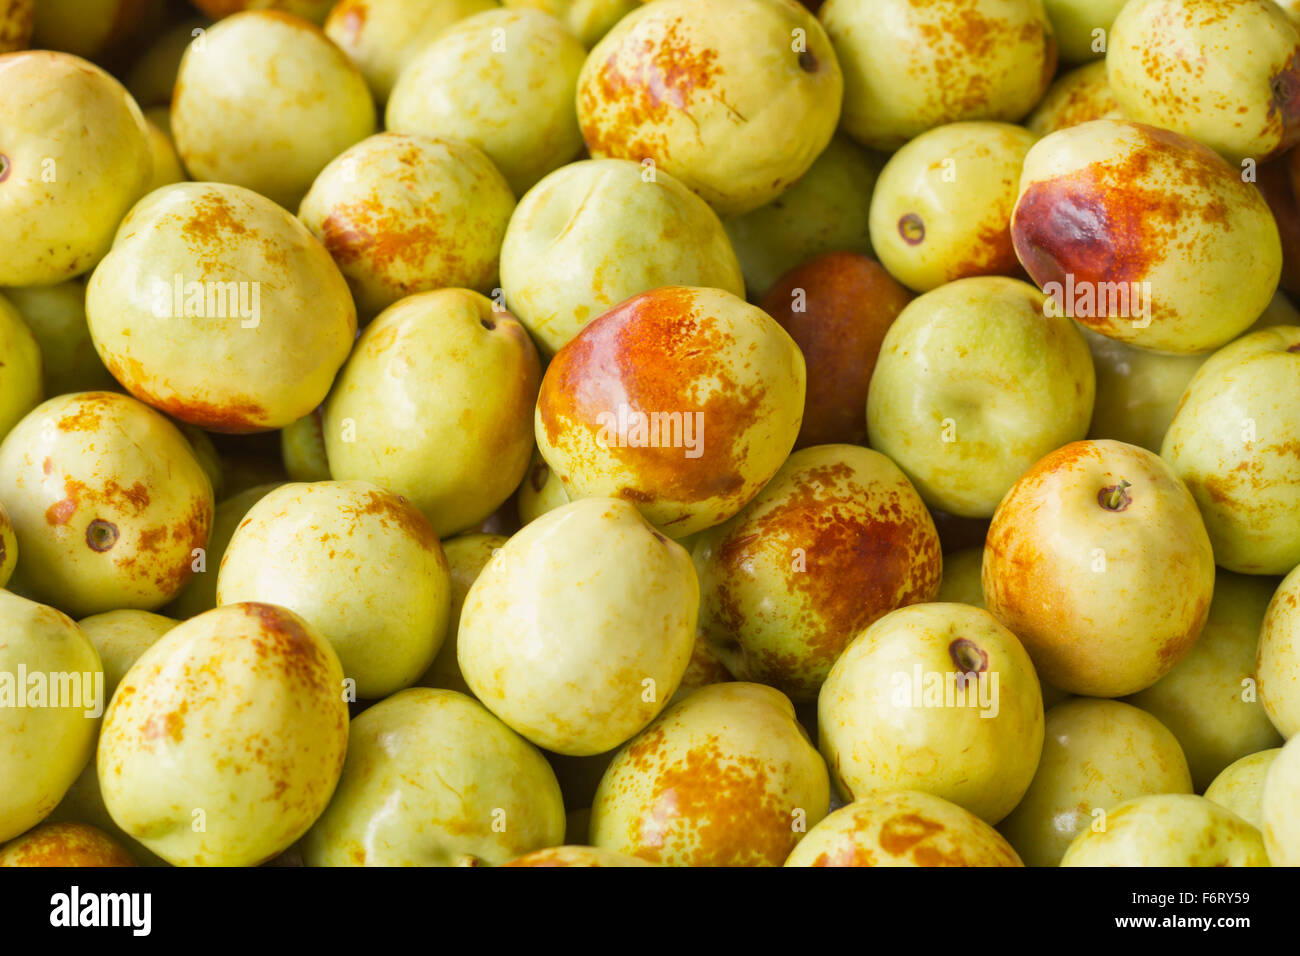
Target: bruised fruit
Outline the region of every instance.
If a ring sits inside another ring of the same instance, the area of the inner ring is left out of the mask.
[[[457,649],[460,620],[469,589],[482,571],[508,540],[506,536],[497,534],[476,533],[459,535],[444,541],[442,545],[448,568],[450,587],[450,606],[445,640],[429,668],[418,681],[419,685],[454,690],[467,694],[471,693],[459,666]]]
[[[1053,313],[1066,315],[1103,334],[1148,349],[1189,354],[1216,348],[1247,329],[1268,305],[1281,271],[1281,249],[1277,226],[1260,192],[1211,149],[1177,133],[1125,120],[1098,120],[1062,129],[1041,139],[1027,154],[1011,228],[1017,255],[1031,277],[1050,297]]]
[[[1252,825],[1263,830],[1263,814],[1262,803],[1267,773],[1283,748],[1279,747],[1259,752],[1240,758],[1219,773],[1203,793],[1206,798],[1232,811]]]
[[[115,691],[124,676],[144,652],[178,624],[177,620],[140,610],[113,610],[82,619],[79,626],[95,647],[100,658],[104,675],[105,705]]]
[[[745,290],[738,262],[718,217],[707,204],[671,175],[620,159],[582,161],[568,165],[547,176],[523,197],[510,220],[501,249],[501,280],[507,303],[544,351],[553,354],[596,317],[634,295],[666,285],[709,286],[743,297]]]
[[[52,811],[92,757],[101,713],[105,704],[102,668],[93,644],[72,620],[55,610],[0,589],[0,698],[0,735],[7,743],[0,751],[0,777],[6,784],[0,791],[0,841],[6,841],[33,827]],[[25,683],[18,683],[20,668],[28,675]]]
[[[795,448],[832,443],[866,444],[867,430],[863,414],[870,382],[886,332],[913,296],[893,279],[882,265],[865,255],[852,252],[830,252],[812,259],[782,275],[762,299],[759,306],[787,330],[801,351],[807,365],[807,389],[804,414]]]
[[[106,809],[125,832],[174,865],[256,865],[272,858],[296,842],[326,806],[341,770],[349,735],[342,671],[333,650],[314,628],[288,610],[264,604],[235,604],[216,609],[177,626],[146,651],[124,677],[104,718],[96,763]]]
[[[388,100],[385,123],[388,130],[458,138],[480,148],[502,173],[516,196],[521,196],[546,174],[573,159],[584,146],[574,107],[577,79],[587,51],[559,20],[543,12],[529,9],[493,9],[467,18],[445,29],[404,68]]]
[[[1202,797],[1190,794],[1162,794],[1138,798],[1120,805],[1106,814],[1102,828],[1084,830],[1065,853],[1059,865],[1067,867],[1132,866],[1155,867],[1266,867],[1270,865],[1261,832],[1230,811]]]
[[[787,271],[827,252],[871,253],[868,219],[870,200],[884,159],[838,133],[805,173],[794,185],[769,203],[747,213],[726,219],[724,225],[738,259],[751,300],[768,297],[774,283]]]
[[[538,354],[521,324],[482,295],[466,289],[444,289],[407,297],[386,310],[365,329],[323,409],[325,443],[331,474],[337,480],[367,480],[405,497],[426,515],[440,538],[475,527],[489,517],[510,496],[525,475],[533,445],[530,423],[540,378]]]
[[[349,60],[315,25],[276,11],[240,12],[217,23],[187,49],[179,68],[172,105],[173,136],[184,165],[195,179],[234,184],[252,189],[289,209],[294,209],[328,161],[375,131],[376,109],[363,77]]]
[[[833,666],[817,700],[820,746],[840,793],[855,800],[883,790],[917,789],[951,801],[993,824],[1014,809],[1035,774],[1043,739],[1043,702],[1040,688],[1031,660],[1015,636],[984,610],[966,605],[929,603],[902,608],[879,619],[855,638]]]
[[[1004,277],[975,277],[951,283],[918,297],[904,309],[886,333],[867,396],[866,415],[870,445],[896,461],[929,505],[964,517],[989,517],[1017,478],[1042,455],[1086,434],[1094,400],[1094,372],[1086,341],[1067,318],[1045,314],[1045,296],[1027,283]]]
[[[1110,84],[1123,109],[1135,120],[1173,130],[1206,144],[1235,163],[1248,158],[1260,162],[1282,153],[1300,140],[1300,33],[1278,6],[1268,0],[1130,0],[1115,20],[1105,54]]]
[[[826,815],[829,804],[829,784],[825,764],[796,720],[792,704],[779,691],[763,685],[736,682],[710,685],[695,691],[670,708],[615,756],[599,785],[592,808],[591,839],[595,846],[671,866],[780,866],[804,833]]]
[[[92,826],[76,823],[45,823],[0,847],[0,867],[129,867],[138,865],[128,851],[109,835]]]
[[[133,395],[178,419],[212,431],[242,433],[286,426],[319,406],[352,345],[356,328],[355,310],[345,282],[326,251],[297,219],[264,197],[242,187],[212,183],[181,183],[157,190],[136,206],[125,220],[112,250],[89,281],[86,313],[95,345],[106,366]]]
[[[1255,574],[1286,574],[1300,562],[1300,325],[1284,325],[1254,331],[1218,351],[1205,362],[1187,388],[1163,442],[1161,454],[1190,489],[1200,507],[1219,565],[1233,571]]]
[[[1255,693],[1256,654],[1266,610],[1273,593],[1273,581],[1217,570],[1208,619],[1191,651],[1167,674],[1150,687],[1128,698],[1129,702],[1153,714],[1175,734],[1187,758],[1196,791],[1203,791],[1224,768],[1239,758],[1282,743]]]
[[[870,229],[872,248],[890,274],[914,291],[925,292],[957,279],[982,275],[1017,275],[1021,272],[1009,231],[1024,159],[1037,137],[1023,128],[1004,123],[966,122],[944,125],[921,134],[897,151],[881,171],[871,202]]]
[[[1016,482],[996,511],[988,534],[983,565],[983,588],[988,609],[1022,640],[1044,680],[1070,693],[1109,698],[1133,693],[1153,685],[1188,653],[1206,621],[1215,581],[1214,555],[1194,498],[1162,458],[1144,449],[1111,440],[1074,442],[1043,457]]]
[[[589,846],[561,846],[535,851],[503,865],[510,867],[642,867],[655,865],[644,860],[624,854]]]
[[[0,55],[0,87],[6,92],[0,103],[0,226],[6,252],[0,260],[0,286],[40,285],[58,282],[89,271],[106,252],[123,217],[146,188],[151,171],[151,152],[146,124],[140,109],[121,84],[100,68],[75,56],[47,50]]]
[[[964,120],[1017,121],[1031,110],[1051,81],[1058,56],[1052,30],[1040,0],[948,0],[923,3],[912,0],[826,0],[818,13],[844,71],[843,128],[863,145],[891,151],[932,127]]]
[[[384,104],[403,68],[432,41],[457,20],[497,7],[497,0],[337,0],[324,23],[324,32],[357,65],[378,102]]]
[[[390,131],[369,138],[336,156],[314,181],[298,212],[303,222],[326,247],[350,285],[362,319],[367,319],[407,295],[441,288],[463,287],[490,293],[497,273],[501,244],[515,202],[509,187],[487,156],[470,143]]]
[[[700,637],[736,678],[772,685],[796,700],[812,700],[843,649],[860,631],[897,607],[935,600],[941,576],[940,544],[929,512],[901,471],[884,455],[855,445],[824,445],[795,452],[752,502],[726,523],[703,532],[695,544],[694,559],[701,586]]]
[[[1042,757],[1024,798],[998,826],[1028,866],[1056,866],[1076,835],[1098,824],[1113,807],[1129,799],[1152,794],[1192,792],[1192,782],[1186,759],[1176,738],[1159,720],[1142,710],[1118,701],[1085,698],[1066,701],[1046,711]]]
[[[503,864],[531,851],[559,845],[564,841],[565,818],[559,785],[542,755],[471,697],[448,690],[411,687],[369,708],[353,721],[347,760],[333,800],[302,842],[304,861],[310,866],[470,866]]]
[[[4,437],[18,422],[40,402],[43,396],[43,353],[34,334],[18,311],[5,296],[0,295],[0,358],[0,440]]]
[[[649,161],[676,177],[724,216],[747,212],[773,200],[804,174],[831,139],[839,114],[843,81],[832,45],[816,18],[793,0],[714,0],[706,5],[690,0],[667,0],[646,4],[621,19],[591,51],[578,80],[577,111],[583,135],[592,157]]]
[[[308,621],[334,648],[347,679],[360,699],[380,699],[411,684],[428,668],[446,636],[450,587],[446,558],[429,522],[409,501],[366,481],[325,481],[283,485],[264,496],[244,515],[221,560],[216,596],[218,605],[255,601],[287,608]],[[350,587],[339,589],[338,580],[350,578]]]
[[[1019,857],[997,830],[964,808],[926,792],[902,790],[872,794],[833,812],[809,831],[784,864],[789,867],[877,867],[1022,866]]]
[[[176,595],[191,573],[196,550],[207,547],[214,500],[210,482],[181,433],[162,416],[128,396],[103,392],[72,393],[47,401],[32,412],[0,443],[0,494],[14,526],[22,556],[19,576],[30,593],[78,617],[121,608],[156,609]]]
[[[1024,122],[1030,132],[1040,137],[1062,129],[1099,119],[1123,119],[1124,115],[1109,86],[1104,60],[1073,69],[1061,75],[1048,90],[1031,115]]]
[[[633,501],[652,524],[677,539],[730,519],[774,475],[794,444],[801,423],[806,368],[796,343],[769,315],[726,292],[716,289],[664,287],[631,298],[591,323],[553,358],[543,380],[536,413],[536,441],[542,455],[560,477],[570,497],[607,496]]]
[[[699,585],[687,551],[653,529],[629,502],[588,498],[563,506],[534,521],[509,540],[482,571],[466,597],[459,628],[457,654],[462,674],[474,695],[516,732],[538,745],[562,754],[587,755],[602,753],[627,741],[653,720],[677,688],[692,652],[699,604]]]
[[[1259,695],[1264,711],[1282,736],[1289,739],[1300,732],[1300,565],[1281,584],[1269,602],[1260,631],[1255,671],[1258,682]]]

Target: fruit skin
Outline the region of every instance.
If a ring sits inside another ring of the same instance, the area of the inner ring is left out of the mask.
[[[534,851],[503,865],[510,867],[643,867],[656,865],[647,861],[624,854],[589,846],[560,846]]]
[[[0,439],[4,438],[22,418],[41,402],[44,390],[42,364],[43,354],[37,339],[18,310],[8,299],[0,294],[0,355],[4,356],[0,366]]]
[[[947,123],[968,120],[1017,121],[1031,110],[1051,81],[1057,62],[1056,41],[1040,0],[965,0],[959,3],[918,4],[910,0],[826,0],[818,13],[844,70],[844,102],[841,123],[845,131],[866,146],[891,152],[928,129]]]
[[[39,345],[45,393],[51,397],[75,391],[108,390],[116,388],[117,384],[96,353],[87,324],[85,309],[85,284],[79,279],[56,284],[3,289],[3,295],[17,310]],[[10,348],[4,350],[11,356],[16,353]],[[0,435],[6,430],[0,424]]]
[[[28,46],[34,25],[35,0],[0,0],[0,54],[21,50]]]
[[[1260,165],[1256,170],[1256,184],[1268,205],[1278,227],[1283,255],[1282,273],[1279,281],[1280,289],[1294,294],[1300,291],[1300,206],[1297,202],[1291,172],[1300,156],[1293,150],[1276,160]]]
[[[135,57],[125,75],[127,88],[141,108],[167,107],[172,99],[175,82],[184,53],[189,44],[209,26],[209,21],[201,17],[194,17],[176,23],[160,33]]]
[[[1073,126],[1099,119],[1123,119],[1124,115],[1108,83],[1105,62],[1097,61],[1074,69],[1062,74],[1051,86],[1025,122],[1029,131],[1040,137]]]
[[[700,637],[736,678],[772,685],[796,700],[813,700],[839,654],[860,631],[897,607],[935,600],[942,568],[939,539],[928,511],[902,472],[883,454],[853,445],[824,445],[795,452],[757,496],[734,518],[699,535],[693,553],[701,590]]]
[[[1109,35],[1106,59],[1110,84],[1123,108],[1134,119],[1191,136],[1222,154],[1235,164],[1247,156],[1261,162],[1284,152],[1300,139],[1300,34],[1282,10],[1268,0],[1131,0],[1116,18]],[[1237,53],[1249,49],[1249,58]]]
[[[331,478],[325,446],[321,409],[314,411],[281,430],[281,453],[286,472],[291,480],[297,482],[327,481]]]
[[[922,791],[878,792],[834,811],[809,831],[784,863],[788,867],[878,867],[1023,866],[1015,851],[995,829],[975,815],[953,803]]]
[[[354,720],[347,761],[335,797],[301,844],[307,866],[451,866],[500,865],[536,849],[558,846],[564,840],[565,816],[558,783],[542,755],[472,698],[449,690],[408,688],[371,707]]]
[[[534,345],[515,318],[478,293],[463,289],[445,289],[407,297],[386,310],[365,329],[323,409],[325,443],[332,476],[337,480],[368,480],[407,498],[427,516],[440,539],[474,527],[490,516],[523,480],[533,445],[529,419],[538,393],[539,361]]]
[[[218,605],[257,602],[282,606],[301,616],[329,641],[340,660],[345,678],[355,682],[356,696],[364,700],[380,699],[412,684],[428,668],[446,636],[450,595],[449,569],[436,535],[423,514],[405,499],[364,480],[286,484],[268,493],[250,508],[235,532],[221,560],[216,595]],[[340,589],[339,581],[351,577],[350,587]]]
[[[1188,761],[1196,791],[1202,792],[1226,766],[1240,758],[1283,742],[1254,694],[1245,691],[1255,677],[1256,650],[1260,640],[1260,630],[1273,590],[1273,581],[1217,571],[1208,618],[1195,644],[1181,661],[1154,685],[1130,697],[1127,701],[1155,715],[1177,736]]]
[[[570,502],[561,480],[545,461],[538,450],[534,449],[526,476],[517,490],[516,497],[520,521],[525,525],[535,520],[544,514]]]
[[[109,370],[133,395],[176,418],[212,431],[242,433],[286,426],[319,406],[354,343],[357,315],[346,285],[326,250],[299,221],[267,199],[242,187],[215,183],[180,183],[157,190],[136,206],[124,221],[115,244],[87,285],[87,319],[97,351]]]
[[[6,254],[0,262],[0,286],[42,285],[62,281],[88,271],[106,252],[121,219],[144,191],[151,171],[151,156],[144,116],[122,85],[94,64],[65,53],[34,51],[0,55],[0,84],[7,92],[0,106],[0,126],[7,130],[0,167],[5,204],[0,219],[0,232],[5,236]]]
[[[326,247],[349,284],[363,320],[369,318],[408,295],[442,288],[463,287],[490,293],[498,270],[500,248],[515,200],[505,180],[482,151],[467,142],[387,131],[368,138],[333,158],[312,184],[299,209],[300,219]]]
[[[64,395],[39,405],[0,444],[0,492],[16,532],[24,563],[16,573],[33,595],[79,617],[122,608],[157,609],[176,595],[190,575],[195,550],[206,547],[214,509],[211,485],[187,442],[168,420],[130,397],[105,391]]]
[[[178,620],[188,619],[217,607],[216,592],[219,567],[230,541],[246,514],[256,502],[277,487],[279,482],[252,486],[227,497],[216,505],[208,544],[201,568],[196,567],[194,575],[189,579],[173,601],[164,608],[166,615]]]
[[[1033,133],[1008,123],[966,122],[944,125],[924,132],[897,151],[884,166],[872,195],[870,217],[871,244],[878,258],[894,277],[916,292],[925,292],[955,280],[977,275],[1021,275],[1009,228],[1025,156],[1037,140]]]
[[[584,147],[573,105],[578,76],[586,57],[586,49],[560,21],[545,12],[528,9],[495,9],[476,14],[445,29],[404,68],[387,102],[386,125],[389,130],[453,137],[481,148],[507,179],[515,195],[521,195],[548,173],[573,159]],[[477,78],[475,83],[462,82],[469,75]]]
[[[560,19],[588,50],[593,47],[618,21],[641,5],[640,0],[505,0],[504,5],[508,8],[533,8],[542,10]]]
[[[1283,748],[1277,747],[1242,757],[1223,770],[1204,791],[1205,798],[1230,810],[1252,825],[1264,830],[1262,801],[1268,771]]]
[[[792,447],[800,427],[806,376],[803,358],[791,337],[766,313],[719,289],[665,287],[632,298],[596,319],[557,354],[548,367],[537,403],[534,434],[542,456],[561,478],[570,497],[609,496],[633,501],[652,524],[677,539],[723,522],[739,511],[777,471]]]
[[[829,252],[871,253],[868,217],[871,197],[885,158],[862,147],[838,132],[801,178],[775,200],[747,213],[729,218],[723,223],[739,261],[750,299],[766,298],[782,274]]]
[[[332,158],[376,131],[376,111],[370,92],[357,68],[315,25],[276,11],[238,12],[207,29],[202,44],[190,44],[181,62],[172,101],[173,136],[184,165],[195,179],[229,183],[250,188],[289,209],[295,209],[315,178]]]
[[[1224,347],[1207,360],[1190,383],[1162,445],[1161,454],[1186,483],[1201,508],[1219,566],[1242,573],[1282,575],[1300,563],[1300,457],[1296,456],[1300,425],[1300,324],[1260,329]]]
[[[546,354],[553,354],[576,336],[587,323],[628,298],[668,284],[719,288],[743,298],[746,289],[736,257],[716,212],[675,178],[662,170],[650,170],[626,159],[605,159],[574,162],[548,175],[522,198],[507,227],[501,250],[501,280],[507,303]]]
[[[1085,434],[1094,403],[1095,376],[1086,342],[1066,318],[1044,314],[1045,297],[1029,284],[1004,277],[976,277],[956,281],[918,297],[902,311],[886,333],[868,393],[866,415],[870,445],[897,462],[929,506],[963,517],[989,517],[1017,478],[1041,456]]]
[[[1061,860],[1062,867],[1134,866],[1155,867],[1270,866],[1261,832],[1230,811],[1202,797],[1190,794],[1158,794],[1138,798],[1120,805],[1107,813],[1104,831],[1085,829],[1071,845]]]
[[[1212,150],[1180,134],[1129,121],[1102,119],[1061,129],[1039,140],[1026,157],[1011,229],[1017,254],[1033,280],[1052,295],[1055,307],[1100,333],[1144,348],[1177,353],[1194,353],[1216,348],[1247,329],[1264,310],[1276,288],[1283,258],[1276,224],[1260,192]]]
[[[12,675],[8,694],[23,695],[23,702],[30,702],[30,686],[17,686],[18,668],[24,667],[29,678],[38,673],[49,675],[81,675],[76,683],[69,685],[68,693],[80,689],[80,699],[61,699],[76,706],[0,707],[0,736],[7,742],[0,754],[0,777],[7,782],[0,792],[0,841],[7,841],[36,825],[53,810],[94,753],[99,711],[106,701],[95,698],[102,669],[93,644],[73,621],[56,610],[0,589],[0,632],[6,637],[0,647],[0,674]]]
[[[1042,758],[1021,803],[998,826],[1028,866],[1057,866],[1073,840],[1120,803],[1137,797],[1162,793],[1192,793],[1192,781],[1185,756],[1172,732],[1147,712],[1118,701],[1079,697],[1056,705],[1046,712]]]
[[[880,349],[890,325],[914,297],[878,263],[865,255],[852,252],[829,252],[814,258],[782,275],[758,304],[790,334],[806,360],[807,380],[804,415],[795,448],[832,443],[866,444],[867,430],[863,412]]]
[[[31,40],[35,48],[63,51],[87,58],[98,58],[134,35],[149,12],[146,0],[41,0],[35,6],[35,17]]]
[[[322,23],[335,0],[192,0],[195,7],[213,19],[219,19],[231,16],[245,10],[265,10],[271,12],[281,12],[296,18],[301,18],[316,24]]]
[[[112,696],[120,682],[138,658],[162,636],[178,625],[179,621],[160,615],[138,610],[115,610],[84,618],[79,623],[79,627],[95,647],[100,659],[104,675],[105,701]]]
[[[561,754],[588,755],[606,752],[633,737],[657,716],[676,689],[691,656],[699,604],[699,586],[687,551],[649,526],[631,503],[612,499],[589,498],[560,507],[518,531],[485,567],[466,595],[457,640],[459,666],[472,693],[508,725],[536,745]],[[568,595],[562,603],[552,600],[555,594]]]
[[[448,567],[450,584],[450,605],[446,637],[433,662],[417,683],[422,686],[453,690],[467,694],[472,694],[459,667],[457,648],[460,620],[469,590],[483,569],[509,539],[504,535],[476,533],[456,536],[441,543]]]
[[[797,843],[804,827],[813,827],[826,815],[829,804],[829,783],[825,764],[796,720],[792,704],[778,691],[764,685],[737,682],[711,685],[698,689],[663,713],[657,721],[621,749],[602,778],[592,807],[591,838],[593,845],[670,866],[780,866]]]
[[[772,201],[803,175],[831,140],[839,114],[844,81],[829,39],[817,20],[794,0],[715,0],[705,7],[692,0],[669,0],[645,5],[622,18],[591,51],[578,79],[577,110],[583,136],[593,158],[649,159],[693,190],[724,216],[742,214]]]
[[[342,696],[343,675],[335,652],[313,627],[287,609],[252,603],[223,606],[175,627],[144,653],[123,679],[105,715],[96,757],[105,807],[125,832],[174,865],[256,865],[269,860],[294,843],[325,808],[341,771],[348,739],[347,707]],[[200,809],[205,827],[194,827]]]
[[[1300,746],[1294,737],[1277,755],[1269,767],[1264,785],[1261,808],[1263,838],[1269,858],[1274,866],[1300,866],[1300,822],[1297,818],[1296,808],[1300,801]]]
[[[1158,453],[1186,387],[1207,358],[1206,354],[1176,355],[1150,351],[1102,335],[1083,325],[1077,325],[1090,346],[1097,383],[1092,419],[1088,433],[1089,439],[1111,439],[1139,446]]]
[[[12,524],[4,507],[0,503],[0,588],[5,588],[16,566],[18,555],[17,539]]]
[[[1104,57],[1106,38],[1117,16],[1128,0],[1043,0],[1043,5],[1055,34],[1061,59],[1069,63],[1078,63]],[[1097,51],[1094,47],[1099,39],[1102,43],[1102,49]],[[1094,36],[1100,29],[1102,36]]]
[[[1151,686],[1181,661],[1196,640],[1207,617],[1215,579],[1214,555],[1194,499],[1169,466],[1155,454],[1131,445],[1107,440],[1071,443],[1045,456],[1020,478],[997,509],[987,537],[982,578],[987,608],[1022,640],[1045,680],[1070,693],[1102,697],[1124,696]]]
[[[128,851],[109,835],[92,826],[75,823],[47,823],[38,826],[0,848],[0,867],[132,867],[137,865]]]
[[[188,176],[183,168],[170,135],[169,114],[165,108],[155,108],[145,112],[145,120],[149,139],[152,162],[152,173],[145,192],[150,192],[161,187],[188,180]]]
[[[1283,737],[1289,739],[1300,732],[1300,565],[1282,581],[1269,602],[1260,631],[1255,671],[1259,687],[1259,697],[1266,714]]]
[[[358,67],[378,103],[385,104],[402,70],[431,43],[456,22],[473,15],[498,8],[497,0],[340,0],[332,6],[324,25],[324,32]]]
[[[1030,659],[1016,637],[983,610],[966,605],[930,603],[904,607],[882,617],[859,634],[836,661],[817,698],[820,747],[840,793],[853,800],[883,790],[918,789],[955,803],[992,824],[1014,809],[1033,778],[1043,740],[1043,708],[1041,690]],[[984,674],[957,688],[954,678],[970,673]],[[937,701],[931,692],[941,680]]]

